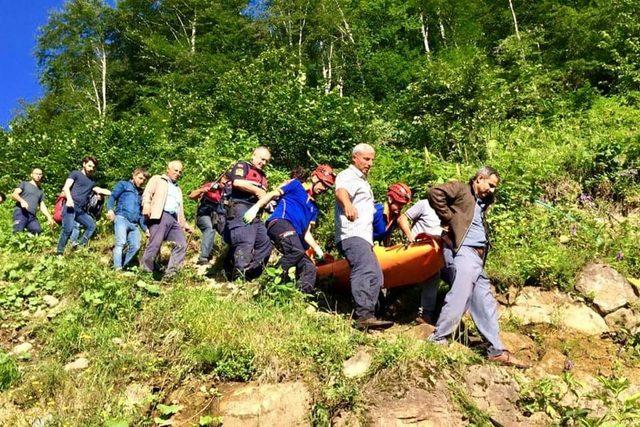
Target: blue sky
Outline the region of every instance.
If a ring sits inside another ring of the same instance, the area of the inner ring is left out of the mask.
[[[65,0],[0,0],[0,81],[2,85],[0,92],[0,126],[6,127],[10,119],[19,107],[18,100],[23,99],[29,102],[35,101],[43,93],[38,81],[37,66],[34,54],[38,29],[46,23],[49,11],[61,8]]]

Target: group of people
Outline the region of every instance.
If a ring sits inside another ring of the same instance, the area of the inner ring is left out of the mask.
[[[375,159],[375,148],[365,143],[353,147],[350,166],[336,175],[331,165],[319,165],[310,173],[301,168],[294,169],[285,183],[270,191],[265,168],[272,156],[266,147],[255,148],[249,161],[239,161],[215,180],[207,182],[189,194],[189,198],[198,201],[196,224],[202,233],[198,264],[209,264],[215,245],[216,232],[230,246],[223,267],[230,278],[254,279],[262,273],[274,247],[282,254],[279,263],[285,275],[294,268],[297,285],[302,292],[313,295],[316,291],[316,262],[329,257],[315,239],[312,230],[320,215],[316,199],[334,187],[335,203],[335,243],[339,252],[350,264],[350,286],[355,308],[356,326],[361,329],[388,328],[394,323],[376,316],[384,278],[373,249],[375,243],[386,245],[395,229],[399,229],[410,244],[425,234],[442,240],[444,266],[440,273],[421,284],[422,290],[418,321],[436,326],[429,340],[442,345],[456,330],[464,313],[469,311],[480,332],[489,343],[488,358],[507,365],[523,366],[504,346],[500,339],[497,304],[484,268],[489,242],[485,215],[500,181],[500,173],[489,167],[482,167],[468,183],[455,181],[433,187],[427,199],[418,201],[403,213],[403,208],[412,201],[411,189],[403,183],[394,183],[388,187],[385,200],[376,202],[367,178]],[[120,181],[110,190],[98,187],[91,177],[99,164],[94,157],[84,157],[81,170],[70,172],[62,190],[66,200],[62,214],[62,228],[56,252],[61,256],[75,228],[84,227],[84,234],[76,240],[76,245],[86,245],[95,230],[95,219],[85,210],[92,194],[107,198],[107,216],[114,224],[113,267],[118,270],[128,267],[141,247],[141,232],[147,235],[147,244],[140,258],[140,270],[150,272],[154,270],[162,242],[170,241],[174,243],[164,277],[174,276],[183,264],[187,249],[186,234],[193,231],[184,216],[183,194],[178,182],[183,172],[183,164],[177,160],[169,162],[164,174],[151,176],[142,168],[135,169],[130,179]],[[45,204],[41,187],[42,171],[34,168],[30,181],[21,182],[11,195],[16,202],[14,213],[14,231],[41,232],[35,212],[40,209],[50,224],[54,221]],[[450,285],[442,310],[436,319],[436,302],[440,278]]]

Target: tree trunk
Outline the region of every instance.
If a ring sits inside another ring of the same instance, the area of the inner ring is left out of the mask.
[[[512,0],[509,0],[509,5],[512,15],[514,24],[515,32],[516,36],[518,40],[522,40],[521,39],[519,32],[518,24],[516,15],[515,10],[513,5]]]
[[[106,117],[107,105],[107,61],[106,50],[104,46],[102,46],[100,59],[101,61],[101,76],[102,80],[101,84],[102,94],[102,115],[101,113],[102,118]]]
[[[90,95],[90,97],[95,104],[97,111],[99,116],[102,117],[102,105],[100,99],[100,95],[98,90],[98,86],[94,77],[92,69],[93,69],[91,62],[87,59],[87,64],[90,76],[92,86],[93,90],[93,95]]]
[[[444,25],[441,18],[439,11],[438,12],[438,20],[441,37],[445,46],[447,46],[447,43],[446,38]]]
[[[191,22],[191,35],[190,39],[191,53],[193,54],[195,53],[196,35],[196,29],[197,15],[195,9],[194,12],[194,16],[192,21]]]
[[[421,12],[420,15],[421,27],[421,31],[423,39],[423,43],[425,50],[426,54],[430,54],[430,48],[428,38],[429,29],[428,25],[425,24],[424,13]]]
[[[324,90],[325,94],[329,94],[331,90],[332,86],[332,62],[334,47],[333,41],[331,41],[330,44],[327,62],[327,66],[325,68],[323,60],[323,76],[325,81]]]

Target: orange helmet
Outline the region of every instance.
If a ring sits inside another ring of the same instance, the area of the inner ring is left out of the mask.
[[[322,164],[317,166],[316,169],[312,172],[312,176],[314,176],[320,181],[324,184],[330,187],[335,184],[336,175],[333,170],[332,166]]]
[[[396,183],[389,186],[387,192],[387,196],[390,197],[393,202],[404,205],[410,202],[412,195],[411,190],[406,184],[402,183]]]

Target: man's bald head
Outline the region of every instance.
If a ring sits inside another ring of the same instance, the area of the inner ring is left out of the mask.
[[[268,148],[264,146],[260,146],[255,149],[252,154],[252,163],[255,167],[259,169],[263,169],[271,159],[271,154]]]

